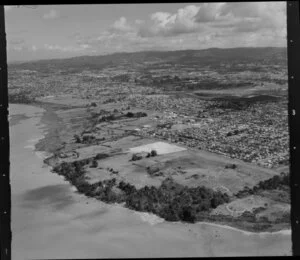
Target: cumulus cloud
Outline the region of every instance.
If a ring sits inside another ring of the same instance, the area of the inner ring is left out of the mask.
[[[103,53],[118,51],[159,50],[192,49],[197,49],[215,47],[224,48],[250,46],[286,46],[286,23],[285,4],[273,2],[252,2],[250,3],[204,3],[197,5],[189,5],[179,9],[174,13],[166,12],[156,12],[149,15],[148,19],[142,20],[134,20],[130,23],[125,17],[121,17],[115,21],[105,30],[96,35],[86,35],[78,34],[74,35],[75,41],[78,46],[77,48],[97,51]]]
[[[152,14],[149,21],[139,22],[138,34],[142,37],[155,37],[160,36],[167,37],[171,37],[182,34],[201,32],[208,30],[214,30],[214,28],[223,28],[234,31],[237,33],[261,31],[261,30],[268,29],[279,30],[286,29],[286,23],[285,2],[238,2],[236,3],[204,3],[197,5],[189,5],[183,8],[179,9],[175,13],[161,12],[157,12]]]
[[[220,9],[221,9],[223,5],[227,5],[224,3],[205,3],[201,4],[199,9],[196,15],[195,16],[195,21],[199,23],[203,23],[212,22],[218,19],[220,14]]]
[[[234,3],[227,3],[220,7],[220,15],[225,16],[223,15],[231,14],[232,16],[239,17],[259,17],[263,15],[265,10],[261,10],[264,9],[268,4],[268,6],[272,5],[272,3],[256,2],[244,2],[246,3],[240,2],[238,2]]]
[[[202,27],[194,22],[194,18],[198,11],[199,7],[194,5],[190,5],[180,9],[174,14],[166,12],[159,12],[153,13],[150,17],[150,21],[143,24],[139,29],[138,34],[143,37],[162,36],[168,37],[175,36],[180,34],[189,33],[197,31]]]
[[[279,30],[286,29],[286,12],[285,14],[286,7],[284,2],[235,2],[231,3],[202,4],[196,16],[196,22],[201,23],[209,22],[212,27],[219,28],[225,28],[230,29],[238,33],[259,31],[267,29]]]
[[[18,60],[22,55],[29,58],[36,57],[67,57],[94,53],[101,54],[112,53],[117,51],[132,52],[136,51],[157,50],[200,49],[215,47],[222,48],[241,47],[286,46],[286,2],[233,2],[231,3],[207,3],[191,4],[174,11],[167,11],[155,12],[144,18],[120,16],[115,19],[103,30],[89,34],[89,30],[83,30],[66,37],[68,42],[65,46],[60,42],[44,45],[40,42],[26,42],[22,39],[24,30],[12,31],[7,32],[7,46],[9,55]],[[58,11],[50,8],[41,18],[48,19],[64,18]],[[5,6],[5,12],[11,12],[12,6]]]
[[[173,37],[177,35],[183,34],[203,32],[209,30],[214,30],[214,28],[222,28],[234,31],[237,33],[260,31],[266,29],[279,30],[286,29],[286,23],[285,2],[237,2],[235,3],[204,3],[197,5],[189,5],[183,8],[178,9],[176,13],[160,12],[153,13],[150,17],[149,21],[138,22],[138,34],[142,37]]]
[[[120,17],[119,19],[114,22],[111,28],[111,30],[116,31],[125,32],[130,31],[134,28],[131,27],[127,21],[128,20],[124,17]]]
[[[56,9],[51,9],[49,12],[44,14],[43,17],[45,19],[54,19],[59,17],[59,15],[58,11],[54,10]]]

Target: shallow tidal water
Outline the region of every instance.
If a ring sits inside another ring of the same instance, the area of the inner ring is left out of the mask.
[[[40,123],[44,110],[33,106],[11,104],[9,110],[11,115],[20,115],[20,121],[10,126],[10,145],[12,204],[12,259],[74,258],[161,257],[226,256],[291,255],[291,237],[290,232],[285,232],[273,234],[253,234],[230,228],[207,224],[168,223],[155,216],[144,213],[139,213],[126,209],[119,205],[109,205],[77,193],[75,189],[61,177],[51,172],[49,167],[43,164],[44,153],[34,151],[34,145],[43,137],[48,127]]]

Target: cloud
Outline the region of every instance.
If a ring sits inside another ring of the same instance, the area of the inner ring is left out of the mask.
[[[77,52],[82,51],[86,52],[107,53],[111,53],[119,51],[165,50],[188,49],[200,49],[214,47],[224,48],[250,46],[254,47],[271,46],[286,46],[286,21],[285,6],[280,3],[268,3],[253,2],[249,3],[204,3],[197,5],[188,5],[173,12],[157,12],[150,14],[145,20],[133,20],[131,23],[127,18],[123,16],[116,20],[109,26],[105,30],[93,35],[86,35],[86,32],[74,33],[68,37],[74,40],[75,46],[63,46],[51,45],[47,46],[48,50],[56,50],[62,52]]]
[[[8,37],[7,42],[7,47],[9,50],[22,51],[25,47],[26,49],[26,43],[24,39],[17,37],[15,38],[9,39]]]
[[[232,3],[211,3],[189,4],[182,8],[172,11],[165,11],[155,12],[143,18],[120,16],[103,30],[89,34],[89,30],[71,33],[61,42],[59,38],[54,42],[43,45],[40,41],[30,42],[31,39],[24,38],[27,31],[17,30],[7,32],[7,43],[8,54],[15,59],[47,58],[52,57],[69,57],[78,55],[105,54],[120,51],[129,52],[155,50],[203,49],[214,47],[222,48],[241,47],[286,46],[286,28],[286,2],[236,2]],[[63,19],[62,13],[50,8],[43,16],[44,19]],[[5,12],[12,12],[13,6],[5,6]],[[31,43],[25,42],[22,37]],[[65,40],[69,42],[64,45]]]
[[[39,49],[35,46],[37,45],[32,45],[31,48],[31,50],[35,52],[36,51]]]
[[[92,47],[88,44],[83,44],[79,45],[80,48],[84,50],[87,49],[91,48]]]
[[[281,30],[286,27],[286,23],[285,2],[238,2],[236,3],[204,3],[197,5],[189,5],[183,8],[178,9],[175,13],[163,12],[158,12],[151,14],[149,20],[136,22],[137,30],[138,35],[142,37],[173,37],[182,34],[196,33],[219,29],[231,30],[237,33],[243,33],[267,30]]]
[[[203,3],[205,4],[201,4],[199,9],[196,15],[195,16],[195,21],[199,23],[204,23],[211,22],[215,21],[218,17],[220,12],[221,7],[224,5],[227,5],[224,3]]]
[[[72,46],[62,46],[58,45],[44,44],[44,48],[47,50],[53,51],[68,52],[78,52],[82,51],[87,48],[80,46],[82,47],[78,46],[80,47]]]
[[[43,17],[45,19],[54,19],[59,17],[59,15],[58,11],[54,10],[56,9],[51,9],[48,13],[44,14]]]
[[[144,20],[136,19],[135,22],[137,25],[143,24],[144,22]]]
[[[210,26],[217,28],[223,28],[230,29],[238,33],[261,31],[266,29],[279,30],[286,29],[286,12],[285,14],[286,7],[284,2],[235,2],[231,3],[202,4],[195,18],[197,23],[209,23]]]
[[[134,22],[131,26],[125,17],[121,17],[114,22],[103,31],[96,35],[84,35],[81,33],[75,33],[69,36],[69,38],[73,38],[75,40],[76,44],[84,48],[93,50],[95,48],[110,48],[108,47],[120,49],[123,44],[121,43],[131,42],[138,41],[140,37],[137,34],[137,29],[136,25],[140,23]]]
[[[112,31],[123,32],[127,32],[132,30],[133,29],[129,24],[127,21],[128,20],[124,17],[120,17],[119,19],[114,22],[111,28]]]
[[[199,10],[200,6],[189,5],[176,11],[175,15],[167,12],[158,12],[154,13],[150,16],[150,20],[148,23],[144,23],[139,29],[138,34],[142,37],[150,37],[161,36],[170,37],[175,36],[180,34],[189,33],[195,32],[201,30],[201,26],[195,23],[194,18]]]
[[[268,4],[269,5],[273,3],[268,3],[267,5],[263,2],[244,2],[246,3],[240,2],[236,2],[238,3],[227,3],[223,5],[220,9],[220,15],[224,16],[225,15],[230,14],[235,17],[259,17],[264,15],[265,8]]]

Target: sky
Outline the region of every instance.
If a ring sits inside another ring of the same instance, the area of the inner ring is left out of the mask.
[[[229,2],[227,3],[197,3],[155,4],[108,4],[86,5],[49,5],[27,6],[5,6],[5,17],[7,41],[7,52],[8,62],[72,57],[86,55],[101,55],[118,52],[128,52],[158,50],[173,50],[217,48],[248,47],[263,47],[267,46],[286,47],[287,26],[286,21],[286,2]]]

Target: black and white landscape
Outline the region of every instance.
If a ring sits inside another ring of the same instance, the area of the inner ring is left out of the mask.
[[[233,3],[106,5],[34,6],[6,7],[6,21],[10,111],[13,259],[42,258],[74,258],[234,256],[291,255],[289,163],[288,101],[286,31],[286,2],[239,2]]]

